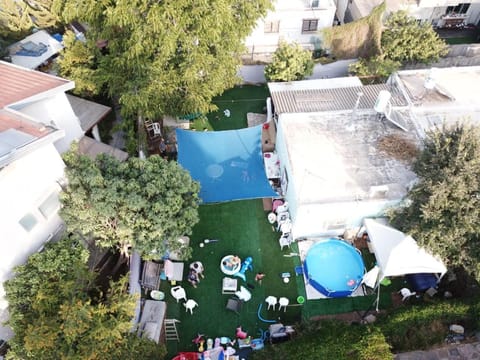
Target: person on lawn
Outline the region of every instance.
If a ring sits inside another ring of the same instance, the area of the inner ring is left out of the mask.
[[[192,269],[190,269],[189,273],[187,278],[189,283],[195,288],[197,288],[197,285],[199,282],[200,281],[198,275],[196,271]]]
[[[200,276],[203,280],[204,276],[204,273],[203,275],[204,269],[203,265],[200,261],[196,261],[191,264],[190,265],[190,269],[195,271],[199,277]]]

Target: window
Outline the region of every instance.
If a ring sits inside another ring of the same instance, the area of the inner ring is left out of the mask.
[[[36,226],[38,222],[36,218],[33,214],[29,213],[27,214],[19,220],[20,225],[27,231],[29,232]]]
[[[264,33],[278,33],[279,31],[279,21],[266,21],[264,27]]]
[[[456,6],[448,6],[446,12],[446,14],[451,14],[449,15],[456,14],[466,14],[470,6],[470,4],[468,3],[461,3]]]
[[[50,217],[56,213],[60,206],[58,193],[54,192],[48,196],[42,203],[39,207],[39,210],[44,217],[48,219]]]
[[[303,20],[302,31],[303,32],[312,32],[317,31],[318,25],[318,20],[316,19],[309,19],[307,20]]]
[[[311,7],[314,8],[318,8],[319,6],[320,1],[318,0],[311,0]]]

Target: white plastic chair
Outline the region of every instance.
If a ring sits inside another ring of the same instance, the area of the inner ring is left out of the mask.
[[[288,219],[281,223],[279,228],[282,233],[282,237],[290,234],[292,229],[292,223],[290,219]]]
[[[282,251],[285,246],[288,246],[286,247],[290,248],[291,241],[291,236],[289,234],[285,236],[282,235],[279,239],[279,244],[281,248]]]
[[[190,312],[193,316],[193,310],[198,304],[195,300],[191,299],[190,299],[186,301],[186,303],[182,304],[185,306],[186,310],[187,313],[189,309],[190,311]]]
[[[278,214],[283,213],[288,211],[289,207],[288,203],[286,200],[283,205],[278,206],[275,210],[276,213]]]
[[[275,310],[275,307],[277,303],[277,298],[273,296],[268,296],[265,300],[268,305],[267,310],[269,310],[271,306],[273,306],[273,310]]]
[[[282,307],[284,308],[284,312],[286,312],[286,308],[289,304],[289,299],[285,297],[280,297],[279,300],[279,306],[278,310],[280,311]]]
[[[410,297],[417,294],[415,293],[417,292],[411,292],[410,289],[406,288],[402,288],[399,292],[402,296],[402,302],[409,298]]]
[[[244,287],[242,286],[240,286],[240,291],[236,291],[235,294],[239,299],[245,302],[249,301],[251,298],[252,297],[251,292]]]
[[[149,136],[153,138],[159,136],[161,136],[161,128],[159,123],[157,122],[152,122],[151,120],[145,119],[144,121],[146,129],[149,134]]]
[[[177,300],[177,304],[178,303],[180,299],[187,300],[186,295],[186,293],[183,287],[179,285],[177,286],[172,287],[170,291],[172,296]]]

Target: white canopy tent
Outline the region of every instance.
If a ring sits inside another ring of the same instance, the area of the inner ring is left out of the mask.
[[[441,260],[429,253],[423,248],[419,247],[416,241],[411,237],[396,229],[380,223],[373,219],[364,219],[364,224],[368,234],[371,247],[373,251],[380,270],[378,281],[381,281],[385,277],[419,273],[431,273],[440,274],[440,278],[446,273],[447,269]]]
[[[383,224],[373,219],[364,219],[364,225],[369,237],[369,245],[373,251],[378,264],[368,272],[364,277],[363,281],[367,286],[380,288],[379,283],[386,277],[420,273],[427,273],[440,274],[440,278],[446,273],[447,269],[441,260],[429,253],[423,248],[418,246],[417,242],[411,237],[402,232],[391,227]],[[377,303],[378,308],[378,300],[379,292],[378,290]]]

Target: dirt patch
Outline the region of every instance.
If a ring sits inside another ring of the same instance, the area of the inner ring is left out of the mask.
[[[379,150],[392,157],[398,160],[405,162],[412,162],[417,156],[419,151],[415,143],[411,140],[401,135],[397,134],[393,134],[384,137],[378,141],[378,146]]]

